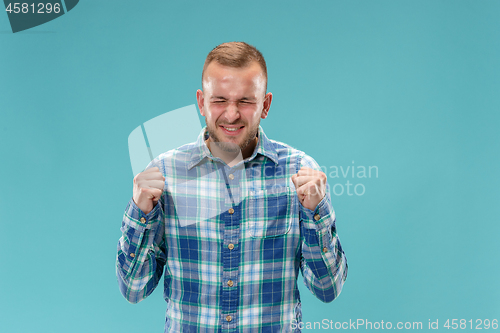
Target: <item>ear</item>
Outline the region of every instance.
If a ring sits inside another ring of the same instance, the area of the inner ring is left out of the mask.
[[[264,99],[263,108],[261,116],[262,119],[265,119],[268,115],[269,110],[271,105],[272,100],[272,96],[273,97],[271,92],[270,92],[266,94]]]
[[[203,92],[202,90],[198,89],[196,93],[197,103],[198,103],[198,107],[200,111],[201,116],[205,117],[204,103],[204,99]]]

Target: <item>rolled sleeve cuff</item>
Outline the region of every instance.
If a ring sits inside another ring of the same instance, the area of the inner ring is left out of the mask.
[[[314,210],[311,210],[301,205],[300,204],[301,213],[303,221],[307,223],[309,228],[319,230],[330,227],[335,220],[335,213],[330,203],[329,197],[327,194],[320,202]]]
[[[126,224],[130,227],[135,229],[141,232],[152,227],[158,220],[160,213],[160,201],[156,204],[152,211],[146,214],[138,207],[131,198],[125,211],[124,222]]]

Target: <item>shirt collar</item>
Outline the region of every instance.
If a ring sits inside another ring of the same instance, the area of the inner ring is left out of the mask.
[[[195,142],[191,151],[190,162],[188,166],[188,170],[192,168],[198,164],[206,158],[211,160],[213,157],[210,151],[205,142],[209,135],[206,126],[201,130],[201,131],[196,142]],[[276,164],[278,164],[278,158],[274,143],[268,139],[263,130],[261,126],[259,126],[258,131],[258,142],[256,148],[253,153],[246,161],[251,161],[259,154],[267,157],[271,160]]]

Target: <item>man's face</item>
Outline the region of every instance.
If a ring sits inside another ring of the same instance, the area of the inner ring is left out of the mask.
[[[213,60],[205,70],[203,81],[203,91],[197,90],[197,100],[201,115],[205,118],[211,141],[220,142],[219,146],[223,149],[232,150],[238,145],[241,150],[244,158],[250,156],[254,149],[256,143],[255,139],[261,119],[266,119],[271,103],[272,93],[265,93],[266,81],[263,71],[257,62],[253,62],[245,68],[236,68],[221,65]]]

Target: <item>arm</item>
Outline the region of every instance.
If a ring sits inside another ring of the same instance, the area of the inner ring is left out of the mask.
[[[132,303],[137,303],[147,297],[157,286],[163,272],[163,268],[166,262],[166,249],[164,233],[164,217],[162,207],[164,183],[165,179],[156,166],[137,175],[134,179],[134,196],[129,202],[124,214],[121,228],[122,236],[119,241],[117,250],[116,271],[120,290],[125,298]],[[148,168],[153,165],[153,161]]]
[[[335,220],[335,213],[332,207],[330,197],[328,184],[325,177],[324,188],[324,196],[314,209],[306,208],[301,202],[300,207],[300,221],[302,237],[301,270],[304,277],[304,282],[308,289],[319,299],[324,302],[331,302],[340,294],[347,275],[348,266],[346,257],[343,251],[336,231]],[[305,167],[319,171],[321,170],[317,163],[311,158],[305,154],[301,161],[301,167]]]
[[[161,203],[157,204],[149,214],[144,214],[136,205],[133,200],[130,200],[123,217],[122,228],[121,226],[122,235],[118,243],[117,251],[116,272],[121,293],[130,303],[137,303],[149,296],[156,287],[162,275],[164,266],[166,262],[166,253],[164,233],[163,213],[161,209]]]

